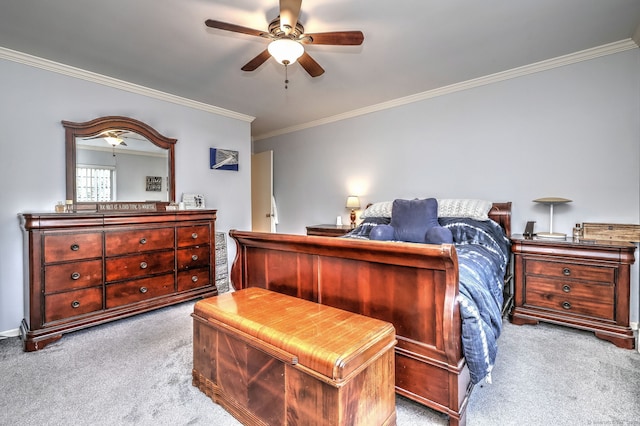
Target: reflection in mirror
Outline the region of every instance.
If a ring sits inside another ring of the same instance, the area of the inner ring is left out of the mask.
[[[91,137],[76,137],[76,202],[155,201],[169,202],[168,185],[168,151],[155,145],[141,135],[128,131],[110,131],[110,133]]]
[[[175,199],[174,154],[175,139],[166,138],[144,123],[125,117],[104,117],[84,123],[61,122],[66,129],[67,181],[67,199],[72,199],[79,210],[94,210],[98,204],[113,202],[144,203],[150,202],[167,203]]]

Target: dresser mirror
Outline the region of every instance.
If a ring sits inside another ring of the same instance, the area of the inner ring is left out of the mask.
[[[150,126],[132,118],[116,116],[109,116],[82,123],[61,121],[65,128],[66,150],[66,199],[73,200],[76,210],[98,210],[106,208],[115,210],[128,209],[150,209],[150,206],[163,206],[175,200],[175,160],[174,147],[177,140],[163,136]]]

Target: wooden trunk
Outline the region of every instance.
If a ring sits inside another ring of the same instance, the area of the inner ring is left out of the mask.
[[[245,425],[395,425],[394,360],[395,330],[390,323],[258,288],[251,288],[198,301],[194,308],[194,355],[193,384]]]

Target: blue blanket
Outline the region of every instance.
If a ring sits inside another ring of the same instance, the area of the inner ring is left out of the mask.
[[[493,220],[479,221],[466,218],[439,218],[440,225],[451,230],[459,264],[459,300],[462,326],[462,339],[463,351],[469,368],[471,379],[474,384],[484,379],[491,382],[491,371],[495,362],[497,351],[497,341],[502,329],[502,313],[504,277],[509,257],[510,243],[502,228]],[[345,237],[367,239],[372,228],[381,224],[389,224],[390,218],[368,218]]]

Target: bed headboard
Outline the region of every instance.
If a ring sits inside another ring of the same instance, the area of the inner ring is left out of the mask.
[[[494,203],[491,209],[488,214],[489,218],[490,218],[499,224],[505,231],[507,237],[511,237],[511,202],[505,202],[503,203]]]

